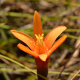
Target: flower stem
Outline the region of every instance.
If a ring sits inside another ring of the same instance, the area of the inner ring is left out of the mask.
[[[37,77],[38,77],[38,80],[46,80],[47,79],[47,75],[48,75],[48,62],[49,62],[49,58],[46,61],[43,61],[40,58],[35,58],[35,61],[37,66]],[[38,74],[42,75],[43,77],[39,76]],[[45,77],[44,79],[43,77]],[[46,79],[45,78],[46,78]]]

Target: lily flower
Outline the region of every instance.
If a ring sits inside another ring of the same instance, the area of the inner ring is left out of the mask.
[[[45,77],[47,77],[48,69],[48,64],[51,53],[55,50],[64,42],[67,37],[66,35],[63,36],[55,42],[56,38],[67,28],[64,26],[59,26],[55,28],[53,28],[44,38],[43,29],[42,31],[42,26],[41,22],[40,17],[37,11],[35,11],[34,18],[34,39],[30,36],[29,35],[19,31],[15,30],[11,30],[12,34],[20,40],[24,42],[25,44],[29,46],[29,49],[28,47],[23,45],[23,44],[20,43],[16,46],[18,46],[18,48],[27,53],[32,55],[33,56],[34,56],[37,67],[37,73],[38,73],[44,76]],[[37,78],[40,80],[45,80],[40,77]]]

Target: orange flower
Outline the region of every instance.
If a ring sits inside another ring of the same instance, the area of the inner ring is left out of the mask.
[[[29,48],[25,46],[20,43],[18,44],[18,48],[19,48],[23,51],[34,56],[35,57],[39,57],[42,61],[46,61],[46,60],[57,47],[61,45],[59,44],[62,44],[67,37],[66,35],[62,36],[59,40],[54,43],[54,42],[56,39],[66,28],[65,26],[59,26],[53,29],[44,37],[44,35],[42,29],[41,21],[38,13],[36,12],[38,11],[35,11],[34,20],[34,39],[28,35],[22,32],[14,30],[11,30],[12,34],[16,37],[22,41],[30,47],[30,50]]]
[[[20,43],[18,44],[18,48],[25,52],[34,56],[37,67],[37,73],[43,75],[41,76],[47,77],[48,71],[48,66],[49,58],[52,52],[62,44],[67,37],[66,35],[63,36],[55,42],[56,38],[67,28],[64,26],[59,26],[53,29],[44,37],[44,35],[42,29],[41,21],[38,13],[36,12],[38,11],[35,11],[34,20],[34,39],[28,35],[22,32],[14,30],[11,30],[12,34],[19,39],[29,46],[29,48]],[[46,80],[42,78],[43,77],[38,76],[38,80]]]

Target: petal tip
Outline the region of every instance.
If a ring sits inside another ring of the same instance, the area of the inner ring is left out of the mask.
[[[16,31],[17,30],[10,30],[12,33]]]
[[[37,14],[39,13],[35,10],[35,12],[33,13]]]
[[[67,38],[67,35],[63,35],[62,38],[65,39]]]
[[[67,37],[67,35],[63,35],[65,36],[66,39]]]
[[[17,47],[21,46],[21,43],[18,43]]]
[[[35,10],[34,14],[34,18],[38,17],[39,19],[39,13]]]
[[[12,32],[15,30],[10,30]]]
[[[65,28],[63,29],[67,29],[67,27],[66,26],[61,26]]]
[[[39,55],[39,57],[41,60],[45,62],[47,58],[47,55],[46,54],[43,54]]]
[[[58,27],[62,27],[64,30],[68,28],[65,26],[56,26]]]

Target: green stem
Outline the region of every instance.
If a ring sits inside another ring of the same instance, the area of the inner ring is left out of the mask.
[[[3,77],[4,75],[4,79],[6,80],[10,80],[10,79],[7,74],[6,72],[2,71],[1,70]]]

